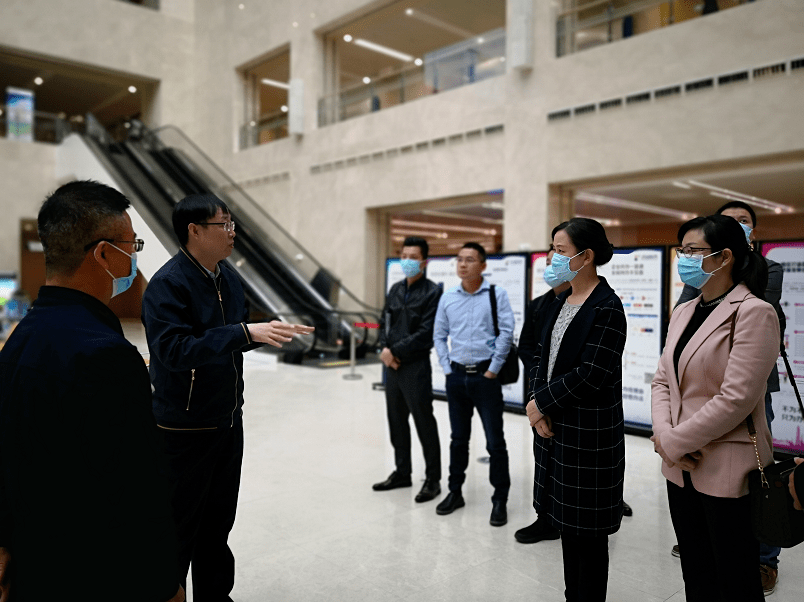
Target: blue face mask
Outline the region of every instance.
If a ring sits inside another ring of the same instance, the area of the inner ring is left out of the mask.
[[[555,288],[561,285],[563,281],[558,279],[554,273],[552,264],[546,267],[543,276],[546,284],[552,288]]]
[[[753,230],[753,229],[746,224],[740,223],[740,225],[744,231],[745,233],[746,239],[749,245],[751,245],[751,243],[750,236]]]
[[[702,260],[722,252],[719,251],[706,256],[696,255],[689,257],[682,256],[678,259],[677,268],[678,274],[682,282],[698,289],[705,285],[714,273],[723,267],[717,269],[710,273],[705,272],[702,267]]]
[[[570,260],[585,252],[584,250],[571,257],[567,257],[557,253],[554,254],[552,258],[551,265],[546,269],[551,269],[554,280],[558,284],[571,281],[584,266],[573,272],[570,268]]]
[[[131,258],[131,271],[129,275],[121,278],[115,278],[109,270],[104,270],[113,278],[112,289],[112,298],[124,292],[130,288],[136,276],[137,272],[136,262],[137,256],[136,252],[129,254],[123,251],[111,243],[108,244]]]
[[[407,278],[412,278],[418,275],[422,272],[421,267],[421,263],[419,260],[411,259],[401,259],[400,264],[403,272]]]

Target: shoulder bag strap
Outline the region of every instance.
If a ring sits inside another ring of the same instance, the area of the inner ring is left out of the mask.
[[[496,298],[495,285],[491,283],[490,287],[489,292],[490,301],[492,309],[492,314],[495,336],[495,337],[499,337],[499,331],[497,311],[497,305]]]

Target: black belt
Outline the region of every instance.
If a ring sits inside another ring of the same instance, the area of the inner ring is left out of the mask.
[[[455,362],[451,362],[452,371],[459,371],[468,374],[473,374],[478,373],[482,374],[487,371],[491,362],[491,358],[471,365],[465,365]]]

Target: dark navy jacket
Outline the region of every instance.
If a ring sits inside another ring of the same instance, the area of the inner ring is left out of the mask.
[[[214,279],[183,246],[151,279],[143,296],[142,313],[150,354],[150,374],[154,389],[153,412],[159,426],[166,429],[185,430],[228,428],[241,419],[243,400],[243,352],[256,347],[246,326],[247,311],[242,286],[236,273],[226,262],[219,262],[220,274]]]
[[[438,285],[425,277],[421,277],[408,287],[406,278],[393,285],[387,297],[380,324],[379,348],[389,347],[394,356],[404,363],[430,358],[430,350],[433,346],[433,330],[436,312],[442,291]]]
[[[0,546],[10,548],[12,556],[12,596],[18,602],[34,600],[114,600],[164,602],[178,591],[175,536],[166,481],[160,474],[161,457],[160,436],[151,411],[151,393],[147,370],[139,351],[124,338],[119,320],[102,302],[75,289],[43,286],[34,305],[0,350]]]

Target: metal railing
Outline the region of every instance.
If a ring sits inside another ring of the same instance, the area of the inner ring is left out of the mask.
[[[318,109],[318,122],[320,127],[396,106],[413,100],[504,74],[505,70],[505,29],[498,29],[474,37],[454,45],[436,50],[425,55],[421,66],[414,65],[377,77],[369,83],[356,85],[320,99]]]
[[[68,135],[74,131],[82,128],[83,124],[75,124],[55,114],[39,111],[33,111],[33,122],[30,129],[32,136],[32,141],[37,142],[58,144]],[[0,105],[0,137],[8,137],[9,134],[8,111],[5,105]],[[16,129],[17,125],[11,125]]]
[[[240,127],[240,149],[242,150],[271,142],[278,139],[288,137],[289,133],[288,128],[288,114],[286,113],[274,113],[264,117],[257,121],[253,121]]]
[[[558,57],[617,41],[721,10],[735,7],[756,0],[711,0],[696,2],[679,0],[563,0],[558,12],[556,24],[556,53]]]

